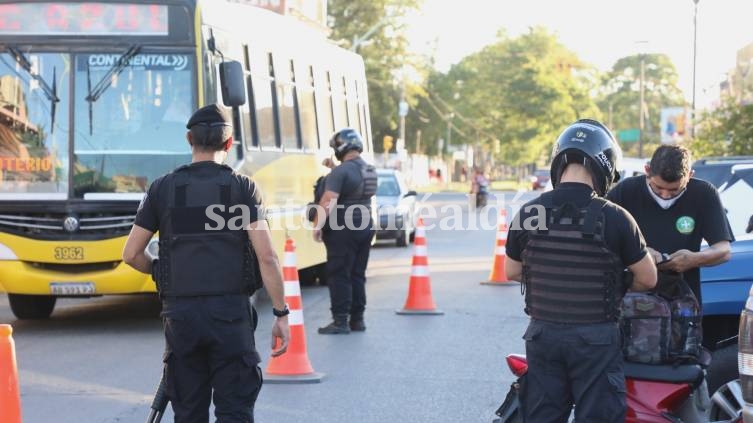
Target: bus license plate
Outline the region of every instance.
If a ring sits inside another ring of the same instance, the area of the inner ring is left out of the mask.
[[[91,295],[95,294],[95,285],[91,282],[50,282],[50,291],[52,295],[77,296]]]

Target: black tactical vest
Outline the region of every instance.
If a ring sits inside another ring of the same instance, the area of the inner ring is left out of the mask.
[[[352,163],[353,166],[358,166],[361,176],[361,181],[356,190],[349,193],[341,193],[338,203],[345,205],[362,204],[367,206],[370,205],[370,199],[375,195],[378,182],[376,168],[372,165],[365,163],[362,164],[354,160],[349,160],[342,164]]]
[[[619,305],[625,290],[622,277],[624,268],[619,257],[608,249],[604,239],[604,216],[603,209],[607,203],[602,198],[595,198],[584,208],[579,208],[570,203],[554,208],[551,196],[543,195],[540,203],[546,208],[547,230],[539,229],[529,231],[527,243],[522,255],[526,311],[533,319],[559,323],[579,324],[615,321],[619,318]]]
[[[238,192],[231,168],[224,166],[211,178],[197,177],[188,165],[177,169],[164,181],[169,185],[163,190],[169,198],[165,224],[160,225],[158,288],[161,296],[190,296],[236,294],[252,294],[261,283],[257,262],[245,229],[231,229],[230,226],[242,226],[242,209],[236,208],[233,213],[229,212],[230,207],[241,203]],[[212,207],[211,215],[206,211],[209,205],[223,205],[224,212],[218,207]],[[210,229],[220,227],[217,216],[224,222],[221,229]]]

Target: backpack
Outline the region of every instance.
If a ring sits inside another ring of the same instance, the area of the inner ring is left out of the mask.
[[[326,175],[318,178],[313,186],[313,197],[314,201],[307,203],[306,208],[306,213],[307,219],[311,222],[313,222],[316,216],[317,212],[316,206],[318,205],[325,190]]]
[[[626,361],[650,364],[657,364],[669,361],[670,351],[670,341],[672,337],[672,318],[671,307],[668,301],[655,293],[647,293],[630,292],[623,296],[620,325],[623,340],[622,344],[623,354]]]
[[[702,354],[702,316],[700,306],[695,296],[681,276],[661,273],[654,292],[644,293],[627,293],[622,302],[622,317],[620,322],[623,338],[623,354],[626,361],[654,364],[688,361],[695,362]]]
[[[701,355],[702,345],[702,315],[700,305],[692,291],[680,275],[660,273],[656,289],[658,293],[668,299],[672,315],[672,336],[670,344],[670,355],[673,360],[696,359]]]

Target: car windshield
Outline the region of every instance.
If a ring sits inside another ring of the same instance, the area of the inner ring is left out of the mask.
[[[394,176],[384,176],[380,175],[378,178],[378,185],[376,193],[377,196],[398,196],[400,192],[399,187],[397,181]]]
[[[190,54],[138,54],[131,58],[121,72],[111,73],[111,83],[97,96],[91,97],[92,90],[117,64],[124,52],[81,54],[75,57],[75,103],[74,120],[75,124],[74,147],[74,196],[78,198],[94,198],[103,193],[143,193],[151,181],[161,174],[190,161],[190,150],[185,138],[185,124],[190,116],[194,103],[192,96],[192,59]]]
[[[733,164],[716,164],[712,165],[698,165],[693,168],[694,173],[693,177],[704,180],[712,184],[718,188],[726,181],[730,178],[731,169]]]
[[[748,224],[750,218],[753,213],[753,205],[750,200],[753,196],[753,169],[747,169],[735,173],[731,178],[727,184],[722,187],[720,195],[723,205],[727,211],[727,216],[735,237],[739,237],[745,235],[745,230]]]
[[[42,195],[51,199],[65,199],[68,189],[68,145],[70,56],[65,54],[41,52],[25,48],[22,53],[15,56],[10,52],[0,54],[0,182],[0,198]]]

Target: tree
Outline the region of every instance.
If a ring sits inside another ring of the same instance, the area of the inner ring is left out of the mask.
[[[555,36],[543,28],[534,28],[528,33],[514,39],[500,31],[496,42],[468,56],[452,67],[447,74],[433,74],[426,85],[428,94],[424,102],[431,107],[421,111],[426,115],[434,117],[423,131],[436,137],[446,131],[447,117],[451,112],[456,115],[452,120],[453,132],[452,142],[458,144],[467,143],[490,151],[507,164],[516,165],[547,161],[554,141],[564,127],[581,117],[599,117],[599,111],[590,98],[588,87],[594,83],[593,69],[580,61],[575,54],[559,43]]]
[[[740,105],[730,98],[720,107],[712,111],[702,114],[699,121],[695,139],[691,141],[690,146],[695,157],[735,155],[753,155],[753,105]]]
[[[330,38],[346,48],[352,48],[354,42],[371,31],[371,36],[356,46],[356,50],[364,59],[367,79],[373,140],[381,140],[386,134],[397,138],[398,117],[397,110],[401,88],[398,79],[398,70],[412,61],[407,52],[407,40],[403,35],[406,24],[403,18],[407,12],[418,7],[422,0],[331,0],[328,5],[329,23],[332,30]],[[374,142],[376,151],[382,150],[381,142]]]
[[[643,138],[644,144],[658,144],[660,140],[660,114],[663,107],[686,106],[686,102],[678,85],[678,76],[675,66],[666,54],[645,54],[645,55],[634,55],[620,58],[603,78],[600,98],[597,102],[600,108],[607,116],[607,123],[616,134],[620,130],[639,128],[641,56],[644,62],[644,131]],[[637,155],[637,143],[621,143],[627,155]],[[643,148],[649,151],[657,146]]]

